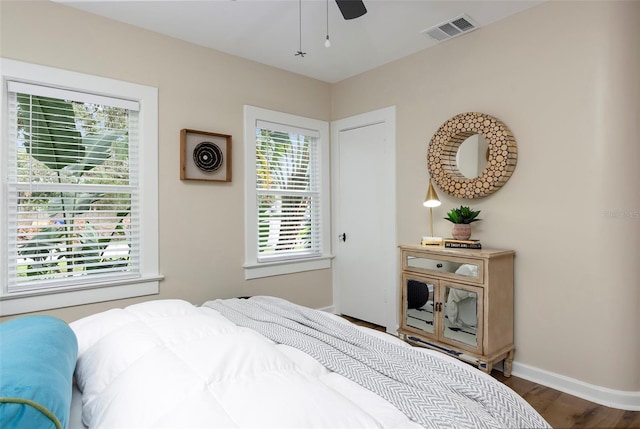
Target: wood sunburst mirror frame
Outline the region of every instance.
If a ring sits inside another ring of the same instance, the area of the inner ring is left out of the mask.
[[[487,114],[475,112],[469,112],[456,115],[445,122],[434,134],[429,144],[427,154],[427,165],[430,176],[441,190],[452,196],[465,199],[471,199],[483,197],[494,193],[507,182],[515,168],[517,160],[517,147],[515,139],[508,127],[500,120]],[[477,134],[483,136],[488,144],[486,166],[479,176],[472,178],[468,178],[462,175],[458,168],[456,157],[460,145],[468,138]]]

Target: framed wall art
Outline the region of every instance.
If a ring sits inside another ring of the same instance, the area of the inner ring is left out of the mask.
[[[207,181],[230,182],[232,177],[232,165],[231,161],[232,147],[232,139],[230,135],[186,129],[182,129],[180,133],[181,166],[180,175],[180,180],[196,180]]]

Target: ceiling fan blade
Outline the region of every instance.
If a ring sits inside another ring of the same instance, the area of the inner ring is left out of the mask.
[[[344,18],[344,19],[348,20],[357,18],[365,14],[367,10],[362,0],[336,0],[336,2]]]

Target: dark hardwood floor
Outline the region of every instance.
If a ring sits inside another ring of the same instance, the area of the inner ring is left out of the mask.
[[[521,396],[539,412],[554,429],[570,428],[575,429],[607,429],[640,428],[640,411],[628,411],[607,407],[547,387],[515,376],[506,377],[499,371],[494,370],[491,375],[498,380],[508,386]],[[367,327],[385,332],[383,327],[346,316],[343,317],[358,325]]]

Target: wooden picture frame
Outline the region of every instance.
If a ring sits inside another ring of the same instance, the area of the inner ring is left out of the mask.
[[[189,180],[230,182],[232,178],[232,135],[186,129],[182,129],[180,133],[180,180]]]

